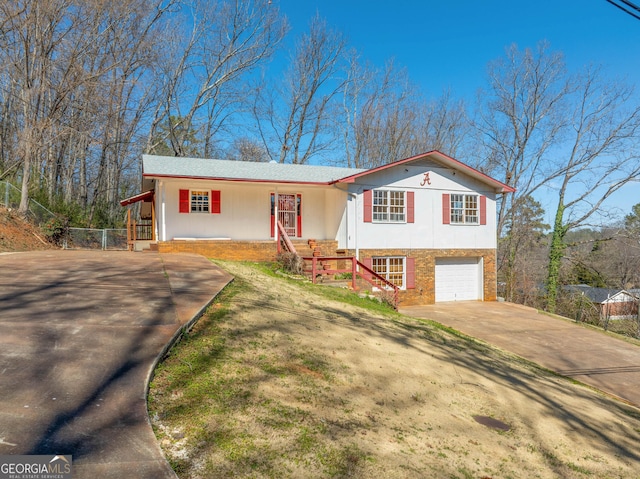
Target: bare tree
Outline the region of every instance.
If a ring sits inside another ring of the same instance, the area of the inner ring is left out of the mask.
[[[557,183],[558,202],[554,217],[547,280],[548,308],[552,313],[555,309],[559,282],[559,271],[566,246],[565,239],[567,232],[580,226],[603,212],[603,205],[608,198],[626,184],[640,176],[640,158],[638,154],[638,133],[640,129],[640,106],[634,103],[633,91],[630,87],[605,80],[598,69],[590,69],[572,81],[575,87],[572,97],[569,126],[564,132],[564,142],[557,151],[559,161],[554,165],[555,173],[552,177]]]
[[[349,61],[343,99],[344,120],[343,135],[345,145],[347,165],[360,168],[379,166],[418,152],[413,151],[415,130],[420,102],[417,88],[410,84],[406,70],[397,70],[391,60],[381,72],[370,66],[361,66],[352,52]]]
[[[234,112],[233,106],[238,105],[245,99],[246,91],[241,82],[243,75],[249,73],[270,56],[283,38],[286,31],[286,22],[280,17],[277,9],[267,0],[242,1],[238,0],[224,0],[213,2],[206,0],[192,0],[186,3],[172,28],[173,34],[168,37],[161,69],[163,89],[149,136],[147,151],[153,151],[155,140],[167,141],[176,156],[186,156],[184,132],[194,132],[203,138],[203,155],[209,156],[215,147],[214,143],[216,135]],[[167,138],[159,138],[158,128],[163,122],[167,127]]]
[[[388,62],[383,70],[378,70],[368,65],[361,66],[356,54],[352,52],[348,57],[347,76],[343,97],[344,124],[343,129],[347,165],[357,167],[373,167],[434,149],[455,155],[463,140],[467,122],[464,103],[453,101],[450,92],[446,92],[438,99],[427,101],[416,85],[412,84],[405,69],[397,69],[393,61]]]
[[[482,147],[477,166],[485,172],[516,188],[516,193],[505,197],[500,203],[498,213],[498,237],[503,235],[505,224],[512,221],[519,201],[530,196],[549,181],[549,177],[553,172],[549,163],[550,149],[557,144],[559,132],[566,126],[566,119],[563,115],[563,105],[570,91],[563,55],[557,52],[550,52],[548,44],[543,42],[539,44],[536,50],[527,49],[520,51],[515,44],[507,50],[505,56],[489,64],[488,69],[489,85],[487,91],[479,91],[480,105],[474,126]]]
[[[148,64],[144,59],[153,48],[148,39],[153,25],[171,4],[170,0],[147,2],[140,0],[123,0],[115,4],[101,1],[53,0],[30,2],[0,0],[0,56],[5,87],[0,92],[3,107],[3,125],[14,125],[2,130],[2,157],[18,157],[21,174],[22,190],[20,210],[26,213],[32,186],[45,191],[50,202],[60,193],[68,201],[79,197],[86,202],[92,189],[94,197],[113,205],[116,201],[125,162],[131,157],[128,145],[132,144],[132,133],[139,126],[144,109],[140,108],[142,76]],[[100,158],[93,179],[88,161],[94,155]]]
[[[247,137],[241,137],[234,139],[231,146],[227,152],[227,158],[232,160],[239,161],[262,162],[268,161],[268,156],[262,144]]]
[[[571,90],[567,75],[563,57],[560,53],[550,52],[547,43],[540,43],[536,50],[527,49],[521,52],[514,44],[508,48],[504,57],[490,63],[488,67],[488,90],[479,92],[479,106],[474,124],[474,129],[479,144],[477,167],[483,171],[516,188],[516,192],[500,198],[497,215],[497,229],[502,259],[499,263],[500,272],[506,283],[506,296],[511,299],[517,283],[517,273],[528,252],[521,246],[527,242],[528,229],[519,226],[522,213],[527,210],[533,194],[550,181],[555,172],[550,162],[551,150],[558,142],[560,133],[567,124],[563,109]]]
[[[289,62],[289,67],[282,79],[257,88],[258,95],[253,110],[260,136],[271,160],[281,163],[305,164],[310,158],[333,147],[334,134],[330,116],[333,99],[342,87],[342,81],[337,77],[338,63],[347,44],[342,34],[328,27],[325,21],[316,15],[310,23],[309,31],[296,40],[295,49]]]

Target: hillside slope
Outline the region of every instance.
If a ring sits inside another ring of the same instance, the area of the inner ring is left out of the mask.
[[[215,477],[404,479],[408,478],[539,479],[640,478],[640,414],[636,410],[501,351],[421,320],[336,301],[342,290],[292,281],[270,275],[248,263],[218,262],[235,278],[196,326],[156,370],[149,394],[150,412],[160,444],[181,479]]]
[[[48,243],[39,228],[21,217],[15,210],[7,209],[0,206],[0,252],[14,252],[36,250],[51,249],[55,247]]]

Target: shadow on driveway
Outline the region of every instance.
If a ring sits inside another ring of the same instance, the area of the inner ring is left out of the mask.
[[[539,313],[534,309],[510,303],[473,301],[440,303],[426,306],[412,306],[401,308],[401,313],[411,316],[433,320],[538,364],[559,374],[573,378],[634,405],[640,408],[640,346],[613,336],[567,320]]]
[[[148,419],[146,405],[146,387],[156,359],[179,328],[201,313],[232,277],[198,255],[161,255],[152,253],[62,251],[0,254],[0,450],[0,454],[72,454],[74,478],[175,478],[157,443]]]

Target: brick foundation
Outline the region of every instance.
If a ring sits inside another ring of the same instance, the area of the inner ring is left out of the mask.
[[[277,253],[277,246],[275,241],[239,241],[217,240],[176,240],[164,242],[158,242],[158,252],[163,253],[190,253],[199,254],[208,258],[236,261],[275,261]],[[324,256],[336,255],[337,241],[320,240],[316,242]],[[312,252],[305,243],[297,240],[293,243],[301,256],[311,256]]]
[[[448,257],[483,258],[483,297],[483,301],[496,301],[497,297],[496,254],[494,249],[381,249],[375,250],[371,249],[361,250],[359,252],[359,261],[376,256],[402,256],[415,258],[415,288],[398,292],[401,306],[428,304],[435,304],[435,268],[436,258]],[[355,250],[344,250],[345,256],[355,256]],[[363,287],[370,288],[369,284],[363,281]]]
[[[496,269],[496,254],[494,249],[371,249],[359,250],[359,260],[375,256],[402,256],[415,258],[415,289],[400,291],[399,297],[401,305],[406,306],[410,305],[431,304],[435,303],[435,268],[436,258],[449,257],[483,257],[484,301],[495,301],[497,296]],[[246,241],[200,240],[193,241],[177,240],[158,243],[158,251],[162,253],[195,253],[210,258],[239,261],[275,261],[277,253],[276,243],[272,241]],[[321,249],[323,256],[355,256],[355,250],[337,250],[337,241],[318,240],[317,244]],[[305,250],[303,244],[296,240],[295,245],[301,256],[312,256],[312,250]],[[344,262],[338,261],[337,268],[345,268]],[[363,281],[362,288],[370,288],[369,284]]]

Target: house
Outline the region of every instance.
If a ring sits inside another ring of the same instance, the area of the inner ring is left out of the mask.
[[[571,293],[583,296],[589,300],[596,308],[601,320],[614,319],[628,319],[637,317],[638,311],[638,304],[640,296],[634,293],[635,290],[630,290],[592,287],[587,285],[569,285],[564,288]]]
[[[336,167],[151,156],[143,155],[143,193],[122,201],[123,206],[143,201],[143,216],[149,219],[150,236],[160,252],[190,252],[221,259],[265,261],[275,259],[279,234],[277,217],[285,234],[298,246],[313,238],[324,256],[352,256],[399,287],[401,304],[429,304],[438,301],[477,300],[496,300],[496,199],[514,189],[438,151],[432,151],[370,169],[353,169]]]

